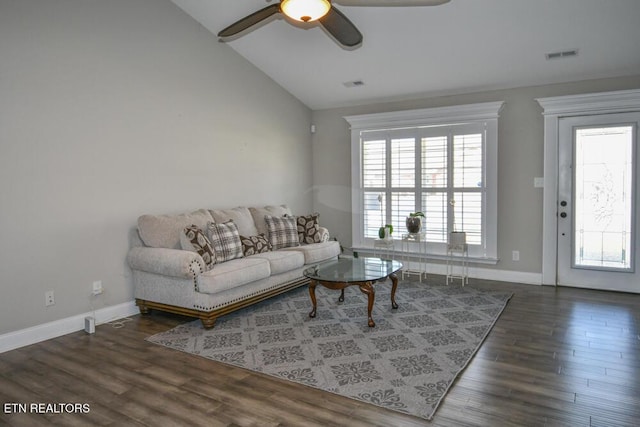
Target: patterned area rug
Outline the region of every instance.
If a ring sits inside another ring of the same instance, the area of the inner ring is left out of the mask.
[[[391,309],[390,294],[391,282],[375,284],[376,298],[372,315],[376,323],[374,329],[367,326],[366,296],[355,286],[345,289],[345,302],[338,302],[339,293],[317,285],[318,313],[314,319],[308,317],[311,306],[308,290],[305,286],[220,318],[212,330],[204,330],[199,320],[147,338],[151,342],[228,364],[260,372],[429,420],[455,379],[469,362],[507,304],[512,294],[483,292],[469,287],[400,281],[396,295],[398,310]]]

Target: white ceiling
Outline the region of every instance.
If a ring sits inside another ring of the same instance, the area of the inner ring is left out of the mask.
[[[375,102],[590,79],[640,74],[640,0],[454,0],[444,5],[429,7],[342,7],[337,0],[333,4],[356,25],[365,37],[362,45],[353,50],[344,50],[315,23],[301,29],[282,18],[276,18],[227,43],[234,49],[313,110]],[[171,0],[214,34],[225,27],[251,13],[272,3],[265,0]],[[578,48],[578,56],[564,59],[546,60],[545,53]],[[364,86],[346,88],[343,83],[362,79]]]

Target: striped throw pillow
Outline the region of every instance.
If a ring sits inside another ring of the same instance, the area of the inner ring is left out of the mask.
[[[269,236],[269,240],[274,250],[289,247],[299,246],[300,244],[297,229],[296,217],[280,217],[265,215],[265,220]]]
[[[238,229],[236,225],[233,221],[228,221],[224,223],[218,223],[208,222],[207,229],[209,235],[209,239],[216,255],[216,263],[220,263],[234,259],[243,257],[242,246]]]

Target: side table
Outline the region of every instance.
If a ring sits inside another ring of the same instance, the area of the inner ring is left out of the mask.
[[[460,279],[462,286],[468,283],[468,246],[466,242],[466,232],[451,232],[449,236],[449,241],[447,247],[447,255],[446,260],[447,272],[446,281],[447,285],[455,279]],[[457,263],[457,269],[460,273],[455,273],[456,267]]]
[[[373,253],[374,257],[377,257],[383,259],[392,259],[392,253],[394,249],[394,240],[391,238],[387,239],[376,239],[374,242],[374,246]]]
[[[403,259],[404,263],[407,267],[402,269],[402,276],[404,280],[405,275],[418,275],[420,283],[424,275],[426,280],[426,265],[427,243],[426,232],[420,232],[418,233],[404,233],[402,236],[402,249],[405,259]],[[411,248],[417,246],[417,258],[418,268],[415,270],[409,268],[410,256]]]

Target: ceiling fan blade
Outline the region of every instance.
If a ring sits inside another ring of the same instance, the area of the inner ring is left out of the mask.
[[[339,10],[332,6],[328,13],[318,21],[338,42],[347,47],[352,47],[361,43],[363,39],[362,35],[352,22],[343,14]]]
[[[235,35],[264,20],[275,14],[280,12],[280,4],[278,3],[266,7],[243,18],[227,27],[218,33],[218,37],[229,37]]]
[[[345,6],[358,6],[381,7],[421,6],[435,6],[447,3],[451,0],[334,0],[335,2]]]

